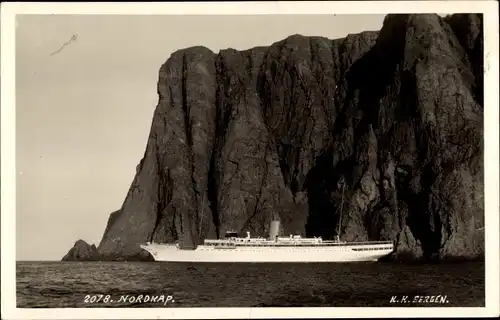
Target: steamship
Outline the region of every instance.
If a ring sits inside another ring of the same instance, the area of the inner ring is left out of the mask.
[[[249,231],[246,237],[239,237],[237,233],[232,231],[226,232],[224,239],[206,239],[203,244],[193,249],[182,248],[178,243],[174,244],[148,243],[140,247],[149,252],[156,261],[185,262],[219,262],[274,263],[280,263],[287,262],[291,263],[310,262],[354,262],[377,261],[382,257],[388,255],[394,251],[393,241],[340,242],[340,230],[344,197],[344,184],[342,190],[342,200],[336,240],[324,240],[320,237],[303,238],[299,235],[292,235],[285,237],[279,237],[280,222],[276,220],[271,222],[269,235],[267,239],[260,237],[252,238]]]
[[[268,239],[259,237],[252,238],[249,231],[246,237],[239,237],[236,232],[226,232],[224,239],[205,239],[203,245],[198,246],[194,249],[185,249],[176,244],[149,243],[140,246],[152,255],[156,261],[185,262],[229,262],[234,263],[238,262],[255,263],[278,263],[287,262],[291,263],[310,262],[348,262],[377,261],[382,257],[390,254],[393,250],[393,241],[385,241],[351,242],[340,241],[339,236],[333,241],[324,240],[320,237],[303,238],[299,235],[291,235],[287,237],[278,236],[279,221],[272,221]]]

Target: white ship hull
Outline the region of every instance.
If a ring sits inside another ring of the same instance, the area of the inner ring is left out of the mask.
[[[231,248],[216,248],[212,246],[202,245],[198,246],[195,250],[184,250],[180,249],[174,245],[164,244],[155,244],[141,245],[142,248],[150,253],[156,261],[184,262],[243,263],[314,263],[337,262],[351,262],[378,261],[380,258],[389,254],[393,251],[393,243],[359,244],[353,243],[351,244],[321,246],[303,246],[289,247],[285,246],[267,247],[265,246],[261,247],[255,246]]]

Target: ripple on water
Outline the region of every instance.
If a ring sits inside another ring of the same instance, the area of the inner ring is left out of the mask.
[[[447,295],[450,303],[445,306],[484,306],[484,263],[413,265],[383,263],[367,264],[201,264],[193,265],[150,262],[88,262],[82,263],[44,262],[17,262],[17,307],[103,307],[104,305],[89,305],[82,302],[86,294],[99,294],[115,296],[126,295],[173,295],[176,302],[171,307],[273,307],[364,306],[390,306],[389,302],[391,295]],[[135,307],[159,307],[151,303],[129,303],[117,305],[106,305],[106,307],[130,306]]]

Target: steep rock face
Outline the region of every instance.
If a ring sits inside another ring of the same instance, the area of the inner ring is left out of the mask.
[[[478,14],[456,14],[446,18],[446,21],[450,26],[454,32],[458,40],[464,49],[468,59],[464,59],[465,63],[468,62],[473,72],[475,78],[474,87],[474,95],[478,103],[482,106],[483,104],[483,73],[484,64],[483,57],[484,48],[483,25],[482,16]]]
[[[396,240],[398,252],[428,257],[464,256],[475,257],[484,253],[483,225],[484,221],[483,189],[482,67],[482,20],[480,15],[465,15],[442,18],[436,15],[388,15],[380,32],[366,32],[331,41],[325,38],[295,35],[269,46],[242,51],[227,49],[216,54],[203,47],[193,47],[175,52],[160,69],[158,85],[159,102],[155,112],[144,156],[137,168],[137,173],[121,209],[112,214],[98,250],[104,259],[143,259],[146,255],[138,246],[148,241],[161,242],[179,240],[182,247],[194,247],[207,237],[216,237],[231,229],[266,236],[271,219],[280,219],[284,234],[295,233],[332,239],[336,234],[342,211],[341,237],[345,240]]]
[[[62,261],[93,261],[100,260],[99,254],[97,249],[94,244],[90,245],[82,240],[78,240],[65,256],[62,259]]]

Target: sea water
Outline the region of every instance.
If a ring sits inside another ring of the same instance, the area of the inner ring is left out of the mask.
[[[230,264],[151,262],[17,262],[17,308],[145,307],[165,308],[178,307],[392,307],[410,306],[415,307],[480,307],[485,305],[485,267],[483,262],[408,264],[387,262],[371,263],[358,263],[250,264]]]

